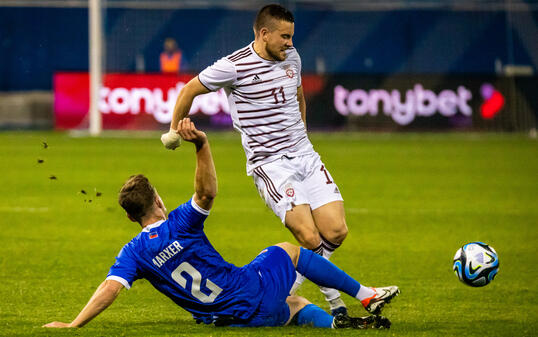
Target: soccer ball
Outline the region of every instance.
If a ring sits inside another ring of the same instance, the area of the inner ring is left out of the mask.
[[[498,272],[499,262],[498,256],[495,250],[487,244],[480,242],[471,242],[458,249],[454,257],[453,270],[460,281],[470,286],[477,287],[481,287],[490,283],[494,278]]]

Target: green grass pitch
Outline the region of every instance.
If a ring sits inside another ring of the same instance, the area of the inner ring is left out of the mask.
[[[253,329],[224,328],[196,325],[189,315],[151,287],[147,281],[137,281],[131,290],[123,292],[112,306],[81,330],[45,330],[40,325],[54,320],[71,321],[105,277],[120,248],[141,230],[137,224],[129,222],[117,203],[117,191],[128,176],[137,173],[145,173],[158,189],[169,210],[190,198],[193,192],[194,153],[192,144],[185,144],[174,152],[163,149],[157,133],[145,138],[136,138],[135,132],[124,138],[72,138],[63,133],[5,132],[0,135],[0,222],[0,335],[90,335],[198,335],[311,336],[342,335],[425,336],[529,336],[538,334],[538,142],[520,134],[406,134],[312,133],[311,139],[341,190],[345,199],[349,235],[341,248],[334,254],[333,261],[365,285],[399,285],[403,293],[384,311],[394,324],[389,331],[337,331],[292,327]],[[239,265],[247,263],[264,247],[280,241],[295,241],[259,197],[251,179],[245,175],[245,161],[238,134],[209,132],[219,180],[219,193],[211,215],[206,222],[206,233],[218,251],[229,261]],[[477,240],[491,244],[500,255],[500,270],[495,282],[483,288],[471,288],[460,283],[452,272],[452,257],[463,243]],[[326,309],[323,297],[314,285],[306,282],[300,293]],[[358,302],[344,295],[352,315],[366,314]]]

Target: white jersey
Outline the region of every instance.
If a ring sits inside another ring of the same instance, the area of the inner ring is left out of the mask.
[[[207,89],[214,91],[223,88],[227,96],[234,128],[241,133],[242,143],[247,159],[247,173],[250,174],[254,168],[277,159],[285,155],[292,157],[313,152],[313,147],[307,135],[305,126],[301,118],[297,96],[297,89],[301,84],[301,60],[294,47],[286,51],[287,57],[284,61],[271,61],[263,59],[255,52],[252,43],[247,46],[219,60],[201,72],[198,76],[199,80]]]

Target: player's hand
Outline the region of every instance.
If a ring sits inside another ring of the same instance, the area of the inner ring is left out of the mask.
[[[163,134],[161,137],[161,141],[166,148],[172,150],[180,146],[181,142],[180,136],[177,132],[176,130],[170,129],[171,130],[167,133]]]
[[[44,325],[41,327],[48,328],[69,328],[73,327],[69,324],[71,323],[58,322],[56,321]]]
[[[194,143],[198,149],[207,142],[207,137],[205,133],[201,131],[197,130],[193,122],[188,118],[184,118],[179,122],[177,131],[183,140]]]

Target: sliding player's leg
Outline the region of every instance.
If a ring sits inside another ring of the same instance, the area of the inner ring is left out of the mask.
[[[321,309],[300,296],[287,296],[295,278],[295,266],[298,256],[297,246],[287,243],[282,243],[265,249],[249,264],[245,268],[250,269],[254,269],[256,278],[260,274],[261,285],[263,289],[263,296],[254,316],[247,322],[239,322],[238,326],[280,326],[289,324],[294,317],[292,324],[331,328],[333,323],[333,317]],[[294,255],[292,260],[290,254]]]
[[[334,264],[309,250],[295,246],[289,243],[281,243],[276,245],[287,252],[296,268],[296,270],[310,280],[318,285],[337,289],[344,292],[349,295],[358,299],[363,305],[368,312],[375,314],[379,314],[385,304],[390,302],[400,292],[397,286],[393,286],[378,288],[370,288],[362,285]]]
[[[333,323],[334,317],[329,314],[303,297],[295,295],[287,297],[286,302],[289,307],[290,313],[290,317],[286,325],[290,324],[293,325],[304,325],[323,328],[331,328]]]
[[[348,328],[357,329],[378,328],[390,328],[391,322],[386,318],[382,316],[348,317],[350,316],[340,314],[334,317],[330,315],[322,309],[301,296],[289,296],[286,301],[289,307],[290,315],[290,320],[285,324],[304,326],[308,326],[320,328],[333,328],[337,329]]]
[[[352,328],[356,329],[377,328],[389,328],[391,323],[387,318],[380,316],[350,317],[346,315],[340,314],[334,317],[330,315],[322,309],[300,296],[293,295],[286,298],[287,307],[278,309],[276,307],[272,316],[283,316],[279,313],[285,313],[289,314],[289,318],[286,324],[299,325],[304,325],[322,328]],[[283,266],[295,266],[299,263],[300,255],[300,251],[298,247],[289,243],[278,243],[275,247],[283,248],[279,251],[274,249],[268,251],[263,254],[272,254],[271,259],[267,258],[265,262],[278,263],[280,260],[280,266],[274,265],[270,268],[272,273],[274,270],[287,271],[287,268],[280,268]],[[289,277],[289,271],[283,273],[275,280],[284,280],[283,284],[290,284],[286,281]],[[271,302],[280,297],[284,292],[280,291],[271,297]],[[268,289],[277,289],[282,287],[274,287],[274,285],[268,285]],[[264,308],[268,306],[262,302],[261,308]],[[307,251],[303,247],[301,250]]]
[[[300,296],[288,296],[290,290],[295,278],[296,266],[306,265],[302,270],[309,276],[311,272],[309,268],[316,265],[311,260],[316,258],[330,263],[323,258],[308,250],[289,243],[280,243],[262,250],[254,260],[245,266],[245,275],[250,275],[251,281],[258,284],[261,280],[262,296],[259,305],[251,318],[246,321],[225,318],[215,323],[221,325],[228,325],[244,327],[281,326],[289,324],[313,326],[323,328],[354,328],[359,329],[370,328],[390,328],[390,321],[383,316],[371,316],[355,318],[340,314],[334,317]]]

